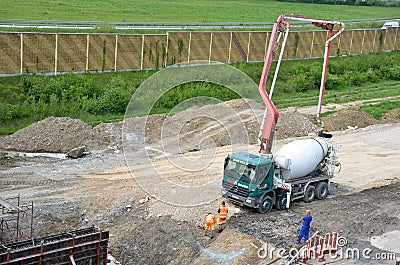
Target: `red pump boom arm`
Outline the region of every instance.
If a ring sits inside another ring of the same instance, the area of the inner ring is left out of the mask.
[[[341,22],[333,21],[329,21],[304,17],[299,15],[289,15],[281,14],[274,23],[270,37],[262,73],[258,89],[266,107],[259,134],[260,146],[260,153],[268,154],[271,153],[273,138],[277,122],[279,117],[279,113],[271,99],[281,60],[283,55],[287,37],[289,32],[290,25],[286,20],[294,20],[310,22],[315,26],[328,30],[328,38],[325,45],[325,50],[319,98],[317,114],[317,120],[321,123],[323,129],[323,124],[320,120],[321,107],[324,94],[326,79],[326,73],[328,64],[330,49],[330,42],[343,32],[345,25]],[[275,53],[279,46],[279,42],[282,36],[284,34],[284,39],[283,44],[272,84],[269,95],[267,94],[266,87],[266,82],[268,75]],[[334,31],[335,25],[338,25],[338,29]]]

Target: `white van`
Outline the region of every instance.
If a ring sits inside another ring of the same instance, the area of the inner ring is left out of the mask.
[[[393,22],[393,21],[391,22],[385,22],[381,29],[385,29],[390,28],[399,27],[399,23],[397,22]]]

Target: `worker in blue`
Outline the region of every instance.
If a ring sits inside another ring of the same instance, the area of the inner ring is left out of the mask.
[[[306,243],[309,237],[309,232],[312,220],[311,212],[312,211],[308,210],[306,211],[306,215],[302,217],[302,227],[301,227],[297,241],[299,243],[301,243],[302,238],[304,237],[304,243]]]

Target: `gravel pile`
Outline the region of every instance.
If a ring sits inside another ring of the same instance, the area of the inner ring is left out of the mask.
[[[0,138],[0,149],[7,150],[34,152],[65,153],[76,147],[82,146],[86,146],[88,150],[94,150],[106,148],[109,142],[107,138],[94,130],[91,126],[80,120],[66,117],[49,117],[20,130],[11,135]]]
[[[294,108],[288,108],[286,109],[279,110],[279,114],[280,113],[276,129],[275,138],[278,139],[283,139],[287,138],[296,137],[306,136],[311,133],[315,133],[318,131],[318,127],[310,121],[308,117],[300,113]]]

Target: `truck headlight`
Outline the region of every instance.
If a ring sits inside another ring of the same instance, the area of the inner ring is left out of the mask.
[[[250,203],[252,203],[252,200],[250,199],[246,199],[246,203],[252,204]]]

